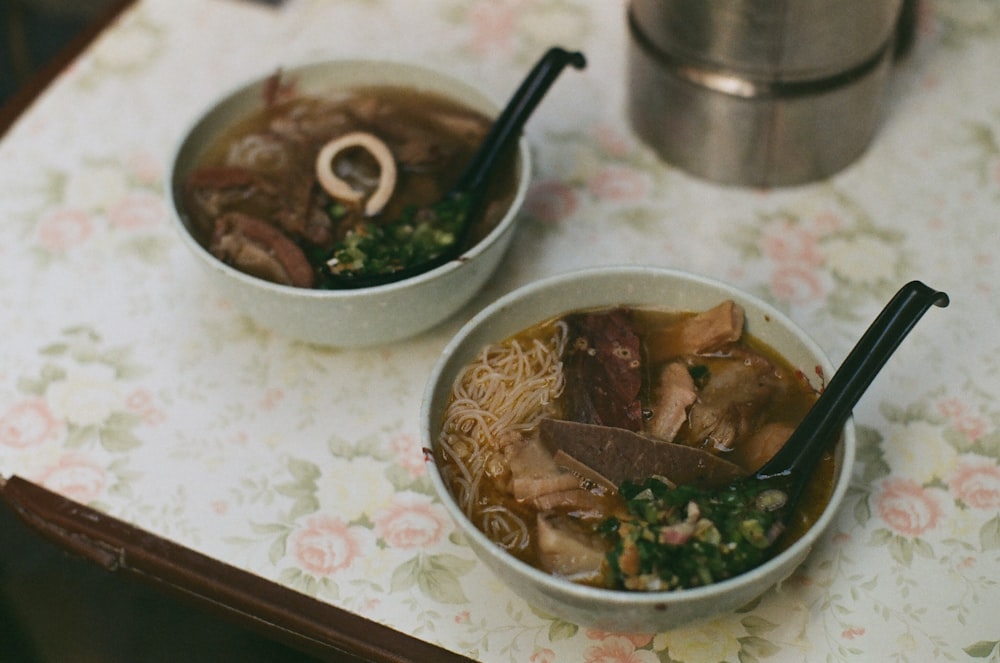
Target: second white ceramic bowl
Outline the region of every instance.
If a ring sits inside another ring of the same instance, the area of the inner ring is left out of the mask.
[[[650,306],[677,311],[701,311],[730,298],[745,307],[747,331],[777,350],[819,388],[821,376],[832,376],[833,368],[821,349],[796,325],[772,306],[732,286],[696,275],[659,268],[611,267],[593,269],[556,276],[527,285],[493,303],[468,322],[447,346],[428,380],[420,418],[425,448],[436,449],[443,416],[453,382],[463,367],[487,344],[497,342],[554,316],[578,309],[622,305]],[[429,473],[439,496],[478,557],[518,594],[541,610],[575,623],[611,631],[657,632],[739,608],[791,574],[802,562],[831,522],[847,490],[855,453],[855,434],[853,421],[847,423],[836,451],[834,487],[831,498],[817,521],[800,539],[772,559],[745,574],[708,586],[669,592],[627,592],[583,586],[543,572],[519,560],[496,545],[471,523],[451,496],[433,459],[428,462]]]

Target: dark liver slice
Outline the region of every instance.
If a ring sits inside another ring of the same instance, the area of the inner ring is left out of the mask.
[[[663,441],[624,429],[552,419],[543,419],[540,426],[541,442],[555,456],[566,455],[616,486],[626,481],[641,482],[653,475],[663,476],[678,485],[692,485],[703,488],[724,486],[748,474],[744,469],[729,461],[697,448]]]

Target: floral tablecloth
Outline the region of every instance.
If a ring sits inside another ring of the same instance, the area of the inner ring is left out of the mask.
[[[1000,660],[1000,308],[998,304],[1000,204],[1000,7],[994,0],[937,0],[920,4],[916,44],[894,70],[884,122],[867,154],[827,182],[768,191],[718,187],[663,164],[631,134],[624,118],[625,4],[579,0],[292,0],[279,6],[228,0],[140,0],[57,80],[0,144],[0,475],[19,474],[177,542],[455,651],[486,661],[841,661]],[[642,263],[687,269],[731,282],[762,296],[808,329],[837,364],[897,286],[915,277],[951,294],[952,307],[931,312],[904,344],[855,411],[861,440],[852,489],[828,536],[793,577],[741,611],[678,630],[642,635],[597,632],[539,614],[498,583],[465,546],[434,496],[423,466],[417,419],[425,378],[448,338],[473,312],[506,291],[539,277],[588,265]],[[174,146],[196,115],[221,91],[279,65],[320,58],[371,57],[412,60],[468,79],[502,102],[542,51],[553,43],[584,50],[590,66],[562,77],[527,126],[538,167],[517,238],[497,276],[466,310],[430,333],[394,346],[344,352],[299,344],[255,327],[209,289],[169,224],[163,177]]]

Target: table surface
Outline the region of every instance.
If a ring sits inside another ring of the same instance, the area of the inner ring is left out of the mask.
[[[766,191],[716,186],[663,164],[631,134],[625,119],[625,4],[507,0],[289,1],[280,6],[230,0],[140,0],[94,42],[33,104],[0,143],[0,475],[17,474],[191,548],[457,652],[487,661],[637,661],[998,660],[1000,595],[1000,361],[997,240],[1000,214],[1000,6],[989,0],[941,0],[921,4],[915,46],[893,71],[884,121],[869,150],[850,168],[819,184]],[[830,531],[795,575],[747,608],[704,623],[657,634],[611,634],[575,626],[537,613],[500,584],[461,541],[431,489],[420,448],[418,413],[426,376],[447,341],[469,316],[504,292],[541,277],[587,266],[624,263],[671,266],[726,280],[765,298],[811,332],[836,365],[896,288],[914,277],[951,294],[952,306],[928,313],[855,409],[861,442],[851,490]],[[173,148],[198,113],[220,92],[279,65],[324,58],[374,57],[415,61],[469,80],[502,103],[544,48],[556,43],[585,51],[590,66],[562,77],[526,127],[538,167],[521,226],[499,274],[464,311],[429,333],[390,347],[341,351],[302,345],[255,327],[207,287],[169,222],[163,179]]]

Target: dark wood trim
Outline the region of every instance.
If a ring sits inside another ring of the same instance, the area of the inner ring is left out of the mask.
[[[134,4],[136,0],[119,0],[112,4],[69,43],[5,103],[0,108],[0,138],[2,138],[21,115],[59,74],[63,71],[112,23],[128,8]]]
[[[0,475],[0,507],[7,507],[29,527],[70,553],[126,580],[137,580],[167,595],[174,596],[323,661],[361,660],[376,663],[471,663],[472,659],[450,651],[214,559],[95,510],[14,475],[6,480]]]

